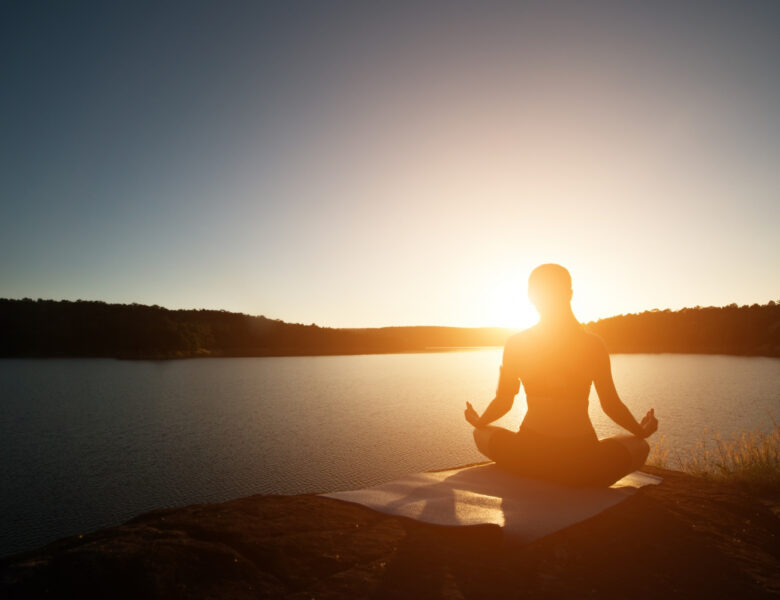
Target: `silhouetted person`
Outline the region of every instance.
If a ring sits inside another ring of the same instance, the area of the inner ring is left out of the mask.
[[[572,312],[570,304],[572,293],[570,273],[560,265],[546,264],[536,268],[529,277],[528,293],[540,316],[538,324],[511,337],[506,343],[496,396],[480,416],[468,402],[465,419],[475,427],[474,436],[478,450],[501,466],[520,475],[576,486],[607,486],[644,465],[650,447],[644,439],[656,431],[658,424],[652,408],[639,423],[619,398],[612,378],[609,354],[601,338],[585,331]],[[632,433],[599,440],[589,419],[588,400],[591,383],[595,385],[604,412],[616,423]],[[528,410],[517,433],[490,424],[510,410],[521,383],[525,386]]]

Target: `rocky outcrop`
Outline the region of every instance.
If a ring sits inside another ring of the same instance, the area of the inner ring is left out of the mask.
[[[162,510],[144,514],[120,526],[62,540],[36,550],[0,560],[0,595],[4,598],[398,598],[665,598],[767,598],[780,594],[780,532],[776,504],[729,485],[713,483],[672,471],[647,469],[664,477],[663,485],[643,488],[635,496],[595,517],[520,548],[503,546],[498,527],[443,528],[376,513],[364,507],[316,496],[254,496],[223,503]]]

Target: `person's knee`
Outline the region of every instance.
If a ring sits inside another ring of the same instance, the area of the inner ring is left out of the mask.
[[[630,441],[629,447],[633,461],[632,470],[636,470],[642,467],[646,461],[650,451],[650,446],[646,440],[638,437],[634,437]]]
[[[637,468],[645,464],[650,452],[650,446],[646,439],[640,439],[638,446],[638,460],[639,464]]]
[[[645,463],[650,451],[650,446],[646,440],[632,435],[622,435],[611,438],[622,444],[629,454],[631,458],[631,470],[633,471],[642,467]]]
[[[475,428],[473,432],[473,436],[478,449],[483,455],[492,460],[496,460],[495,459],[491,451],[492,438],[497,434],[501,435],[502,429],[494,426],[488,426],[480,428]]]
[[[487,449],[489,441],[489,433],[484,429],[475,428],[473,431],[473,437],[478,450],[483,454],[487,455]]]

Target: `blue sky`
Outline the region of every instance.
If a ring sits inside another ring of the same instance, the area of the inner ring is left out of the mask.
[[[652,308],[755,303],[780,298],[780,245],[776,231],[780,215],[780,35],[779,3],[466,3],[77,3],[5,2],[0,11],[0,297],[84,298],[190,308],[219,308],[327,326],[418,324],[519,326],[533,316],[524,295],[526,276],[537,263],[561,262],[574,274],[575,312],[582,320]]]

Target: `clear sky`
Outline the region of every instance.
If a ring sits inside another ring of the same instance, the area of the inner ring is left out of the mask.
[[[11,1],[0,3],[0,296],[135,302],[178,308],[218,308],[325,326],[437,325],[526,325],[531,317],[524,290],[529,270],[544,262],[560,262],[573,273],[575,314],[582,320],[655,308],[763,303],[780,296],[780,2],[440,2],[419,3],[55,2]]]

